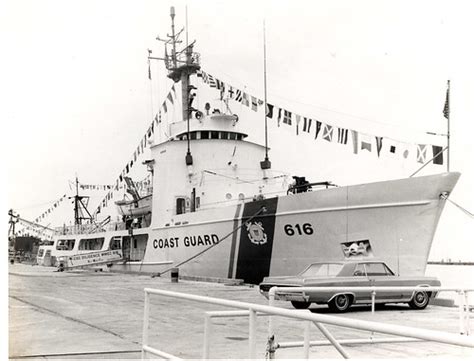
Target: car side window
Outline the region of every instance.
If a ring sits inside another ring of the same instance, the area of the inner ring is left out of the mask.
[[[385,276],[389,275],[385,266],[383,263],[368,263],[366,264],[367,274],[369,276]]]
[[[366,275],[364,267],[364,264],[357,264],[354,270],[353,276],[364,276]]]

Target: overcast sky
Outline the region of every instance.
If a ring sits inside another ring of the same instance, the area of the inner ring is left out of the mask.
[[[463,173],[451,198],[472,212],[474,208],[472,126],[474,119],[474,57],[471,39],[474,29],[470,2],[449,1],[188,1],[189,39],[197,41],[195,50],[200,52],[204,70],[259,97],[263,97],[262,56],[262,21],[266,21],[269,101],[299,113],[320,119],[327,123],[409,142],[445,145],[445,138],[425,135],[427,131],[446,133],[446,120],[442,115],[447,79],[451,79],[451,105],[452,135],[451,169]],[[7,166],[4,209],[13,208],[29,219],[34,219],[64,194],[72,195],[68,183],[77,174],[85,184],[112,184],[129,160],[171,85],[162,64],[152,63],[153,81],[147,79],[147,47],[160,57],[163,53],[162,45],[155,40],[157,35],[164,36],[170,30],[169,6],[175,5],[177,29],[185,25],[185,1],[122,1],[14,0],[0,4],[1,68],[1,117],[4,137],[2,155]],[[281,169],[290,172],[305,172],[312,181],[334,180],[338,185],[406,177],[418,168],[418,163],[388,162],[384,159],[357,157],[349,153],[340,154],[338,146],[330,148],[279,131],[270,137],[271,157],[280,158],[280,164],[294,165],[295,169]],[[431,259],[452,258],[473,260],[472,220],[448,203],[434,242]],[[262,142],[263,122],[252,122],[247,130],[252,141]],[[446,167],[430,166],[419,174],[442,173]],[[92,209],[104,194],[92,194]],[[72,205],[68,203],[63,211],[72,219]],[[62,224],[63,220],[51,219],[46,222]]]

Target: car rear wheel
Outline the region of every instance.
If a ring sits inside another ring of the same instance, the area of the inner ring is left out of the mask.
[[[296,309],[306,309],[310,306],[311,302],[293,301],[291,301],[292,306]]]
[[[350,296],[345,294],[341,294],[336,296],[330,301],[328,305],[331,310],[337,312],[344,312],[348,310],[352,302]]]
[[[409,306],[414,309],[422,309],[426,308],[429,303],[429,295],[424,291],[417,291],[413,296],[412,300],[409,302]]]

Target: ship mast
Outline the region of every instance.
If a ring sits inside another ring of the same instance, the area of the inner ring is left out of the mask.
[[[263,23],[263,42],[264,48],[263,46],[264,54],[264,109],[265,131],[265,156],[264,160],[260,162],[261,170],[271,169],[271,163],[268,156],[268,139],[267,116],[267,85],[266,62],[266,48],[265,25],[265,20]]]
[[[68,197],[74,199],[74,213],[75,225],[81,225],[83,220],[88,220],[92,221],[92,217],[88,210],[87,209],[87,205],[89,197],[87,196],[83,196],[79,195],[79,183],[77,175],[76,178],[75,182],[76,188],[76,195],[73,197]],[[84,214],[83,209],[87,213],[88,217],[84,216]],[[83,200],[87,200],[84,203]]]
[[[194,42],[187,44],[187,30],[186,33],[186,47],[180,51],[175,50],[177,45],[182,42],[179,38],[184,29],[182,29],[176,34],[174,21],[175,15],[175,10],[172,6],[170,9],[171,25],[171,35],[167,34],[168,40],[157,38],[157,40],[165,42],[165,58],[149,57],[149,59],[164,60],[168,73],[168,77],[176,83],[181,82],[182,114],[182,120],[187,122],[187,152],[185,157],[186,165],[191,167],[193,160],[190,148],[189,119],[193,110],[190,104],[190,91],[196,88],[190,84],[190,75],[194,74],[200,69],[199,58],[199,54],[193,51]],[[167,44],[171,45],[171,56],[167,52]]]

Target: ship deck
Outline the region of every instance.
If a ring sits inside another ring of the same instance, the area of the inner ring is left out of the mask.
[[[180,280],[172,284],[169,277],[152,278],[148,275],[142,275],[79,270],[60,273],[51,268],[18,264],[9,265],[9,359],[140,359],[145,287],[154,288],[261,304],[267,304],[267,300],[260,295],[257,287]],[[224,310],[222,307],[152,295],[150,317],[150,345],[164,351],[182,358],[202,358],[204,323],[204,311]],[[455,333],[459,333],[459,312],[457,308],[432,305],[421,311],[411,310],[404,304],[379,307],[373,316],[368,306],[355,307],[340,317],[374,321]],[[436,358],[457,357],[466,358],[474,356],[474,349],[429,342],[422,341],[406,343],[387,343],[344,346],[353,358],[414,358],[425,357]],[[244,318],[214,319],[210,353],[213,358],[246,358],[248,347],[248,319]],[[303,341],[303,321],[275,318],[276,341]],[[259,316],[257,332],[257,352],[262,359],[265,355],[267,318]],[[341,358],[333,346],[315,346],[310,349],[310,358]],[[329,330],[339,339],[370,337],[370,333],[328,326]],[[301,358],[304,350],[300,348],[277,349],[275,358]],[[326,340],[314,326],[311,331],[311,340]],[[330,314],[325,306],[313,306],[309,312]],[[292,309],[290,304],[277,301],[277,306]]]

